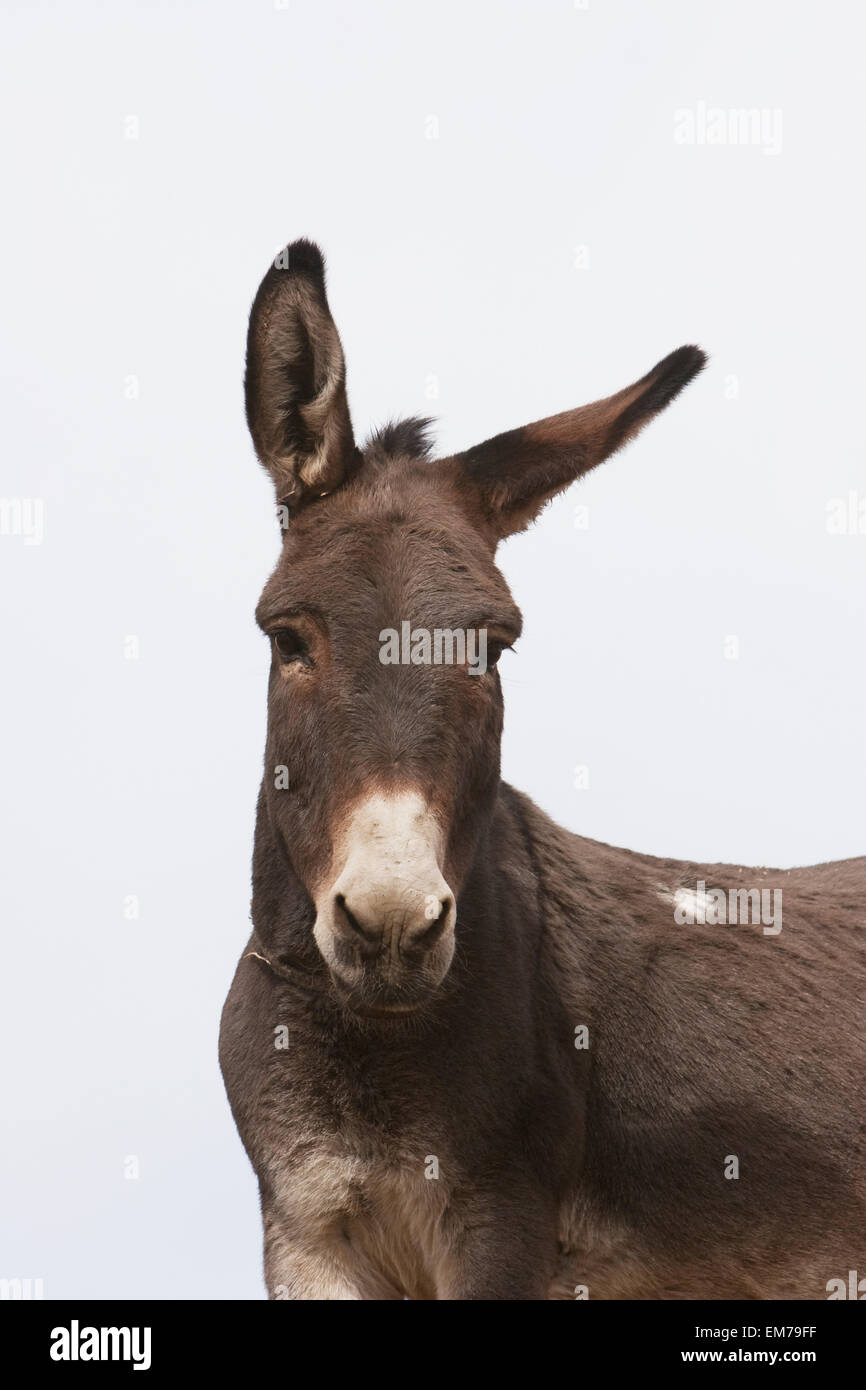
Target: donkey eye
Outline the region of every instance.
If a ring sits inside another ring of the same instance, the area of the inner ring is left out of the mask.
[[[273,643],[281,662],[286,663],[300,663],[307,666],[313,665],[307,645],[299,634],[292,629],[280,629],[272,634]]]

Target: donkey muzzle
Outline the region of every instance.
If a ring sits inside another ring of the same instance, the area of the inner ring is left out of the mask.
[[[443,980],[453,957],[456,914],[454,896],[440,869],[443,833],[421,798],[412,792],[391,796],[373,795],[355,807],[347,819],[336,857],[342,866],[335,880],[318,896],[314,936],[336,985],[348,1002],[363,1012],[397,1013],[410,1011]]]

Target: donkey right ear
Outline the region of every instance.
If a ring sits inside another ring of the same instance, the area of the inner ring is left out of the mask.
[[[327,304],[323,255],[317,246],[303,238],[283,249],[263,279],[252,306],[248,331],[245,388],[247,420],[258,458],[272,476],[279,501],[293,511],[308,500],[334,490],[343,482],[357,457],[346,393],[344,358],[339,336]]]
[[[669,354],[637,382],[611,396],[497,436],[446,461],[456,468],[461,482],[473,490],[494,538],[501,539],[523,529],[535,519],[547,502],[624,445],[667,406],[706,365],[706,354],[697,346],[686,345]]]

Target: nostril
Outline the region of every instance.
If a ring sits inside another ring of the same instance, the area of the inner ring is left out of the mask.
[[[343,915],[352,930],[366,940],[375,941],[379,940],[380,933],[376,931],[371,931],[363,926],[350,909],[343,894],[338,892],[335,897],[335,902],[337,907]]]
[[[413,934],[413,943],[422,944],[426,947],[435,943],[442,934],[446,927],[450,916],[453,904],[451,897],[446,895],[441,901],[441,907],[437,916],[421,927]]]

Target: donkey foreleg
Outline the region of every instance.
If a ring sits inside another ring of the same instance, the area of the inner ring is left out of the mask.
[[[275,1208],[264,1212],[264,1260],[265,1280],[269,1297],[275,1300],[392,1300],[402,1298],[402,1293],[374,1268],[359,1250],[351,1244],[337,1215],[301,1223],[288,1219]]]
[[[276,1300],[357,1300],[363,1297],[352,1267],[351,1250],[333,1227],[317,1225],[301,1234],[275,1210],[264,1211],[264,1272],[269,1298]]]

